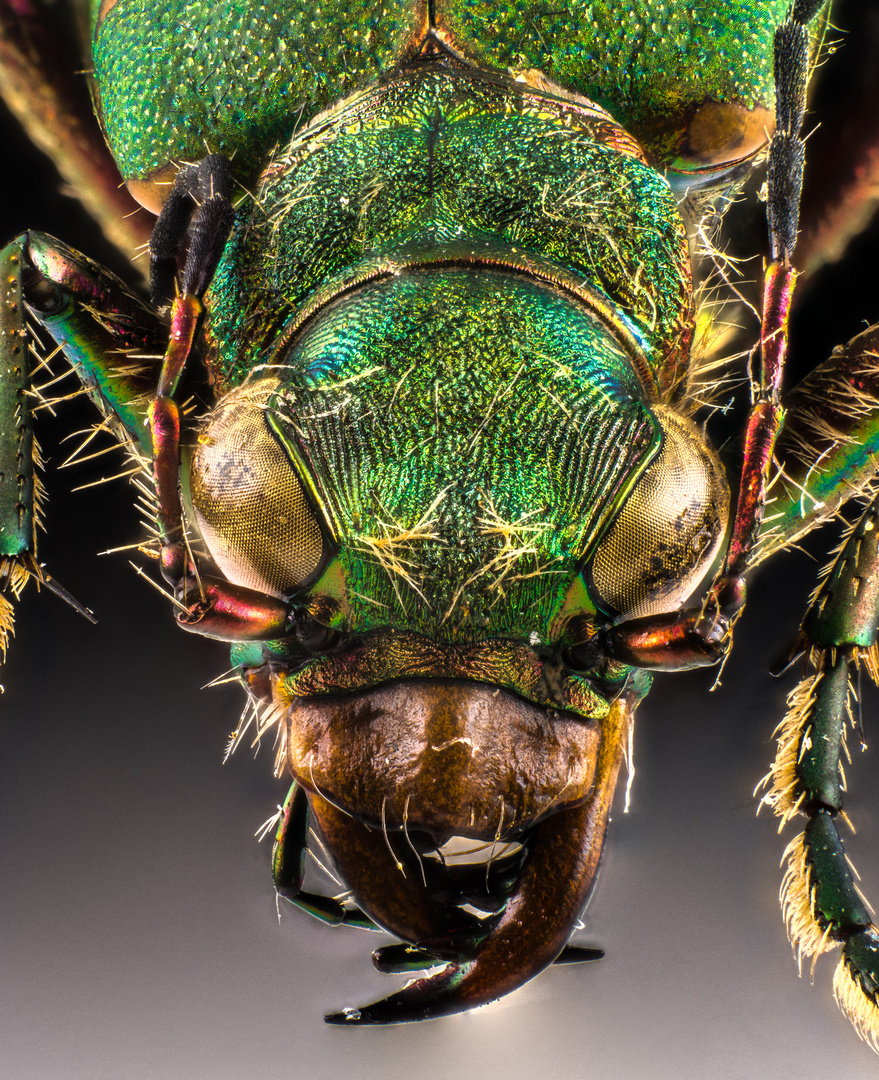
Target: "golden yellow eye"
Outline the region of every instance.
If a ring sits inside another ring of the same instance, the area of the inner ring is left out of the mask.
[[[277,596],[286,596],[311,579],[325,558],[325,541],[318,514],[308,497],[297,467],[273,433],[268,422],[268,402],[278,383],[273,379],[259,379],[232,392],[223,399],[201,431],[192,461],[190,477],[191,501],[203,539],[219,568],[231,582]]]
[[[722,466],[693,423],[660,406],[653,409],[663,431],[662,446],[624,502],[614,521],[602,538],[587,571],[587,581],[594,597],[605,610],[631,618],[673,610],[682,604],[696,588],[717,555],[726,530],[729,508],[729,492]]]
[[[708,101],[694,113],[682,138],[677,159],[671,165],[676,171],[695,172],[727,168],[751,158],[769,142],[775,127],[774,112],[760,108],[750,110],[733,103],[718,103]]]

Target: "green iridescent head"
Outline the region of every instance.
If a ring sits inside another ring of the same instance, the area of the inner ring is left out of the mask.
[[[652,403],[653,391],[621,317],[530,277],[501,269],[425,266],[375,280],[324,305],[246,384],[226,397],[202,431],[193,461],[192,496],[200,528],[215,561],[230,580],[284,597],[298,597],[322,622],[352,636],[383,630],[409,632],[452,645],[500,638],[559,643],[570,619],[648,610],[653,600],[673,607],[698,582],[722,539],[725,522],[717,515],[720,468],[688,425]],[[697,479],[684,485],[691,521],[673,504],[671,526],[624,510],[646,497],[653,506],[681,496],[680,474]]]

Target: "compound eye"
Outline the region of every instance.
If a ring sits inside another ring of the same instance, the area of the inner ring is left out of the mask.
[[[673,190],[678,192],[713,184],[743,168],[747,168],[757,153],[769,143],[775,127],[774,112],[760,107],[749,109],[737,104],[707,101],[688,116],[686,126],[667,135],[667,146],[659,145],[658,158],[666,164],[666,176]]]
[[[729,491],[721,464],[693,423],[660,406],[654,410],[662,430],[662,446],[632,489],[601,541],[587,570],[587,583],[596,602],[609,613],[633,618],[675,610],[691,595],[711,566],[723,542],[729,511]]]
[[[691,169],[704,169],[729,165],[751,158],[769,142],[775,125],[775,119],[772,111],[760,108],[750,110],[733,103],[717,103],[708,101],[694,113],[688,126],[680,164]]]
[[[328,547],[315,501],[309,497],[301,467],[293,461],[272,431],[268,421],[270,397],[278,385],[276,380],[263,378],[231,392],[223,399],[199,434],[190,472],[191,502],[203,540],[220,570],[233,583],[283,598],[312,580],[324,562]]]

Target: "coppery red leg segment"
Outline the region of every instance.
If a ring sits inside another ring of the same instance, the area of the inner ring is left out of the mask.
[[[748,422],[739,496],[724,577],[741,577],[747,568],[748,558],[756,540],[764,509],[766,481],[776,440],[783,417],[780,401],[781,382],[787,349],[789,316],[792,295],[797,275],[793,267],[774,261],[767,269],[764,283],[760,375],[752,390],[753,404]]]

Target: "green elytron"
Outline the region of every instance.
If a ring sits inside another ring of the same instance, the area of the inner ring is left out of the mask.
[[[401,1022],[474,1008],[516,988],[556,960],[592,960],[596,952],[567,945],[594,881],[618,772],[631,745],[633,716],[654,671],[717,663],[727,651],[751,566],[815,526],[872,481],[879,415],[872,330],[849,344],[783,401],[780,395],[801,175],[804,93],[828,15],[822,2],[587,2],[555,8],[533,3],[265,4],[107,1],[75,14],[93,61],[96,111],[127,190],[159,217],[149,241],[152,305],[143,304],[107,272],[41,234],[27,233],[5,249],[0,437],[0,571],[16,595],[30,575],[58,588],[34,558],[39,498],[29,400],[41,366],[29,351],[34,323],[58,343],[112,429],[155,486],[155,538],[141,549],[157,558],[186,629],[233,643],[233,661],[256,703],[260,731],[278,728],[278,769],[294,776],[274,847],[275,884],[281,895],[328,922],[385,927],[403,942],[374,954],[381,971],[431,971],[380,1003],[327,1018],[341,1024]],[[809,955],[842,943],[836,995],[868,1041],[879,1039],[879,937],[847,871],[836,826],[850,674],[861,660],[876,671],[875,512],[871,505],[816,596],[799,642],[814,669],[793,702],[766,798],[780,815],[806,814],[806,830],[791,846],[782,899],[795,947]],[[771,260],[765,275],[761,362],[755,362],[738,502],[731,511],[727,478],[695,415],[710,395],[715,361],[691,273],[695,238],[768,146]],[[3,2],[2,83],[36,138],[53,149],[120,246],[136,242],[137,224],[124,227],[113,175],[54,62],[61,41],[48,15]],[[309,827],[316,827],[350,893],[343,901],[302,891]],[[452,857],[462,838],[482,851],[474,861]],[[3,638],[11,631],[11,607],[3,600]]]

